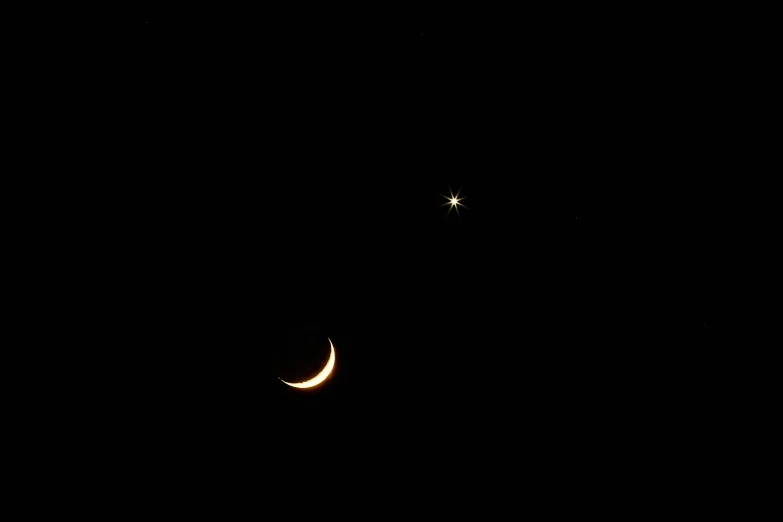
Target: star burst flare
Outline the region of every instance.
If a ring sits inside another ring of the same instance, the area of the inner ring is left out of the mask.
[[[441,195],[448,200],[447,202],[442,205],[443,206],[449,205],[449,210],[447,216],[450,212],[454,207],[459,217],[459,211],[458,207],[461,206],[464,208],[468,208],[461,201],[467,198],[464,197],[460,198],[459,195],[461,190],[460,188],[455,196],[450,188],[449,190],[450,194],[449,196]]]

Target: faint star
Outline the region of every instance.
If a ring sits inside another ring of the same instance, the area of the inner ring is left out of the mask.
[[[459,213],[458,206],[463,206],[461,207],[467,208],[461,201],[467,198],[459,198],[460,189],[455,197],[450,187],[450,196],[443,195],[448,201],[441,206],[449,205],[449,211],[447,215],[449,214],[452,208],[456,209],[458,217]]]

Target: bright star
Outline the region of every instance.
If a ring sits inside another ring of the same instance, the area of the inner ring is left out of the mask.
[[[467,208],[461,201],[467,198],[459,198],[459,193],[461,189],[458,192],[456,197],[452,192],[450,187],[450,196],[442,196],[448,200],[448,202],[443,204],[442,206],[450,205],[448,214],[450,214],[451,209],[454,208],[457,212],[458,217],[459,215],[458,205],[463,207]]]

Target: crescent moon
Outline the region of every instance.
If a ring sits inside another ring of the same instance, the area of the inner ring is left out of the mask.
[[[306,381],[297,383],[289,383],[279,378],[283,383],[295,388],[299,388],[301,389],[314,387],[323,382],[332,372],[335,362],[335,352],[334,347],[330,339],[329,339],[331,350],[330,357],[325,367],[314,377]]]

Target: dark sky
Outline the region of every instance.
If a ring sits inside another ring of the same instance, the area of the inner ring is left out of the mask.
[[[363,30],[355,37],[323,31],[285,40],[280,31],[260,34],[243,25],[189,26],[181,21],[151,19],[140,23],[132,44],[106,58],[107,106],[123,124],[105,163],[117,171],[79,193],[102,211],[86,239],[101,236],[107,296],[124,296],[104,321],[107,332],[122,332],[108,381],[135,384],[109,401],[140,441],[162,438],[172,453],[190,454],[211,440],[231,457],[248,459],[268,481],[282,468],[294,473],[318,461],[353,480],[372,480],[404,470],[406,479],[423,487],[436,476],[457,485],[465,473],[552,459],[552,467],[594,458],[614,447],[667,438],[665,418],[691,422],[706,368],[720,355],[706,353],[715,336],[720,298],[717,263],[725,219],[713,174],[736,160],[689,96],[701,99],[697,76],[686,82],[684,60],[661,67],[650,47],[589,39],[590,30],[566,39],[542,31],[510,43],[458,34],[434,23],[395,34]],[[328,356],[328,337],[338,350],[335,372],[319,389],[301,392],[284,386],[277,377],[299,378],[318,371]],[[465,197],[459,216],[442,206],[450,189]]]

